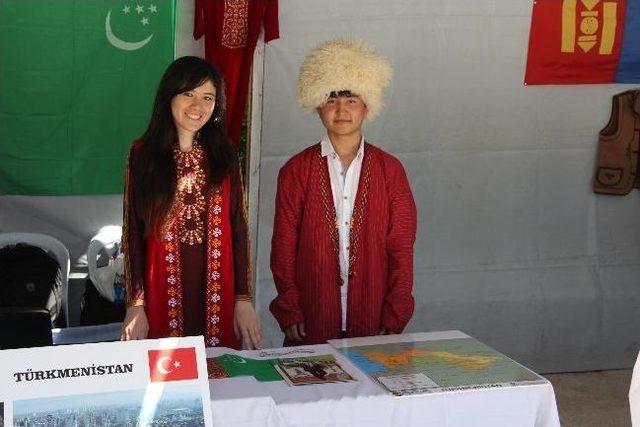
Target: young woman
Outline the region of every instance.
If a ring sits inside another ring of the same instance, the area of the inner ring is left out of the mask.
[[[258,348],[261,340],[260,325],[252,305],[246,217],[242,185],[236,154],[225,133],[224,91],[221,75],[210,63],[197,57],[183,57],[174,61],[164,73],[157,92],[149,125],[143,136],[132,144],[125,175],[123,246],[127,292],[127,311],[122,330],[122,340],[195,335],[205,335],[205,346]]]

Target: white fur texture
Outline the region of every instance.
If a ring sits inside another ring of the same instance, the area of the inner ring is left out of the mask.
[[[368,110],[368,119],[374,119],[379,113],[383,106],[382,91],[388,85],[391,78],[392,70],[386,58],[376,52],[362,41],[339,38],[322,43],[311,50],[301,65],[297,85],[297,95],[299,104],[305,109],[314,109],[323,105],[331,92],[348,90],[360,96],[367,106]]]

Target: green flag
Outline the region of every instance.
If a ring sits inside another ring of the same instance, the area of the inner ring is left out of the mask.
[[[0,156],[0,194],[60,195],[121,193],[124,161],[131,142],[144,132],[151,110],[156,88],[164,69],[174,59],[174,22],[175,0],[137,1],[75,0],[1,0],[0,5]]]

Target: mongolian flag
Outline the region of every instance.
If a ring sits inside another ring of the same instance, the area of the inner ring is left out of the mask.
[[[597,83],[640,83],[640,0],[535,0],[533,6],[525,84],[574,84]]]
[[[1,0],[0,5],[0,62],[2,69],[0,76],[0,194],[61,195],[122,193],[123,171],[126,154],[132,141],[145,131],[157,85],[164,70],[174,57],[174,20],[175,0]]]

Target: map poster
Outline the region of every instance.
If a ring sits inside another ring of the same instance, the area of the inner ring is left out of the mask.
[[[20,427],[33,426],[157,426],[161,425],[182,426],[212,426],[212,420],[203,337],[178,338],[44,347],[0,351],[0,415],[4,425]]]
[[[490,388],[540,384],[546,384],[547,380],[502,354],[471,337],[458,331],[410,334],[332,340],[328,342],[345,355],[364,372],[394,395],[399,396]]]

